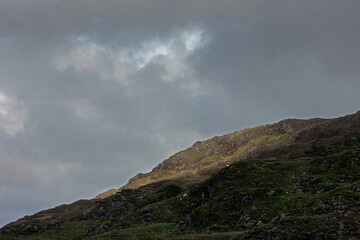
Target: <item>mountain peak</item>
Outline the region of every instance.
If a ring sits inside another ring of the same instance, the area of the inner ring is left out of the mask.
[[[345,138],[358,132],[354,125],[359,124],[352,120],[360,118],[360,110],[357,113],[343,117],[332,119],[315,118],[307,120],[297,119],[286,119],[274,124],[267,124],[252,128],[248,128],[221,136],[217,136],[205,141],[197,141],[190,147],[173,155],[159,164],[148,173],[140,173],[130,179],[128,183],[119,189],[112,189],[100,194],[95,198],[104,198],[124,189],[135,189],[153,183],[161,181],[177,181],[178,184],[186,186],[203,180],[220,169],[230,164],[239,160],[267,158],[281,154],[297,153],[308,147],[324,144],[330,144],[342,141]]]
[[[137,174],[123,187],[103,194],[96,199],[79,201],[40,212],[31,216],[27,216],[0,229],[0,240],[33,239],[135,239],[271,239],[330,239],[341,236],[351,239],[358,239],[359,220],[360,179],[359,174],[360,160],[360,112],[334,119],[317,118],[306,120],[286,119],[276,123],[245,129],[204,141],[195,142],[191,147],[175,154],[158,165],[151,172]]]

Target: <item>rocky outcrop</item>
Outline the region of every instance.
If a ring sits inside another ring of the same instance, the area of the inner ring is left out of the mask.
[[[360,157],[360,121],[359,114],[336,119],[285,120],[278,123],[244,130],[205,141],[196,143],[188,149],[176,154],[146,174],[139,174],[129,181],[127,188],[104,199],[83,200],[40,212],[32,216],[27,216],[0,229],[0,240],[21,239],[30,239],[135,239],[202,239],[358,239],[360,226],[360,211],[359,207],[360,189],[359,161]],[[180,187],[185,182],[191,182],[188,186]],[[203,176],[211,176],[198,183]],[[211,175],[211,171],[222,168]]]
[[[199,141],[193,144],[190,148],[175,154],[162,162],[148,173],[140,173],[130,179],[126,185],[118,189],[112,189],[95,197],[99,199],[110,196],[123,189],[135,189],[142,186],[153,183],[168,180],[176,180],[184,184],[188,181],[194,182],[200,181],[214,173],[223,167],[239,160],[254,159],[262,159],[291,153],[295,155],[310,147],[338,143],[360,132],[360,111],[352,115],[334,119],[326,119],[316,118],[308,120],[292,119],[286,119],[274,124],[263,125],[258,127],[246,129],[222,136],[218,136],[206,141]]]

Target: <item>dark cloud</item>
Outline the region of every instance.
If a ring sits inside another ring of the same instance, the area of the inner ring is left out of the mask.
[[[286,118],[333,117],[358,111],[360,99],[359,91],[360,33],[358,29],[360,4],[358,0],[334,1],[289,1],[185,0],[181,1],[151,0],[142,1],[42,0],[0,0],[0,196],[1,225],[24,215],[65,202],[92,197],[104,190],[121,185],[138,172],[148,171],[165,158],[199,140],[241,129]]]

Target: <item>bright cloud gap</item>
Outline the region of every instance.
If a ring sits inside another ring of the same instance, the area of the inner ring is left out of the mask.
[[[142,71],[148,66],[153,64],[159,67],[163,70],[159,78],[166,82],[178,82],[179,87],[185,91],[189,96],[196,96],[202,93],[200,83],[193,70],[188,60],[191,55],[206,45],[210,40],[203,30],[196,28],[182,31],[167,39],[148,40],[140,43],[140,47],[124,48],[120,46],[116,49],[108,48],[93,41],[91,38],[84,36],[77,37],[72,43],[70,48],[63,54],[56,57],[55,65],[56,69],[63,71],[68,69],[72,69],[79,73],[89,71],[95,73],[103,80],[110,80],[118,82],[125,86],[130,86],[137,74]]]
[[[10,97],[5,94],[0,92],[0,131],[8,135],[13,136],[24,130],[24,125],[27,117],[27,113],[24,102],[17,99],[13,97]]]

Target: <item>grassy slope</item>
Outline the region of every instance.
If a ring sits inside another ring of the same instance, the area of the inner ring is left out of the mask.
[[[172,156],[161,163],[150,172],[145,174],[140,173],[129,181],[126,185],[119,189],[112,189],[106,192],[99,194],[96,198],[102,198],[107,197],[123,189],[129,188],[134,189],[155,182],[167,180],[176,180],[186,185],[202,181],[214,173],[227,165],[240,160],[253,159],[262,159],[272,157],[276,157],[283,154],[296,154],[312,146],[323,145],[340,142],[344,139],[354,135],[358,134],[360,130],[359,126],[360,112],[336,119],[322,119],[318,118],[309,120],[287,119],[274,124],[270,124],[252,128],[246,129],[201,142],[197,142],[191,147]]]
[[[134,190],[128,189],[105,199],[77,202],[71,205],[65,205],[24,218],[1,229],[0,239],[98,239],[269,239],[317,239],[360,239],[360,151],[359,114],[332,120],[316,120],[316,125],[297,132],[292,141],[298,147],[286,146],[279,150],[275,149],[272,153],[261,151],[258,158],[238,161],[220,170],[201,183],[179,187],[179,183],[175,181],[161,181]],[[318,125],[325,121],[327,125]]]
[[[276,236],[280,239],[292,238],[297,239],[313,238],[324,239],[336,239],[340,236],[359,239],[360,219],[360,173],[359,169],[360,147],[360,139],[346,141],[343,145],[315,148],[294,158],[287,158],[239,161],[221,170],[205,181],[188,189],[183,189],[175,185],[158,186],[133,190],[125,190],[109,198],[92,203],[95,209],[86,215],[82,214],[54,222],[55,226],[45,228],[46,220],[42,223],[28,219],[9,226],[12,232],[29,236],[25,239],[185,239],[226,239],[242,239],[251,238],[266,239],[270,236]],[[42,229],[42,233],[32,234],[24,230],[24,222]],[[2,239],[24,239],[6,235]],[[184,193],[188,193],[186,197],[182,197]]]

